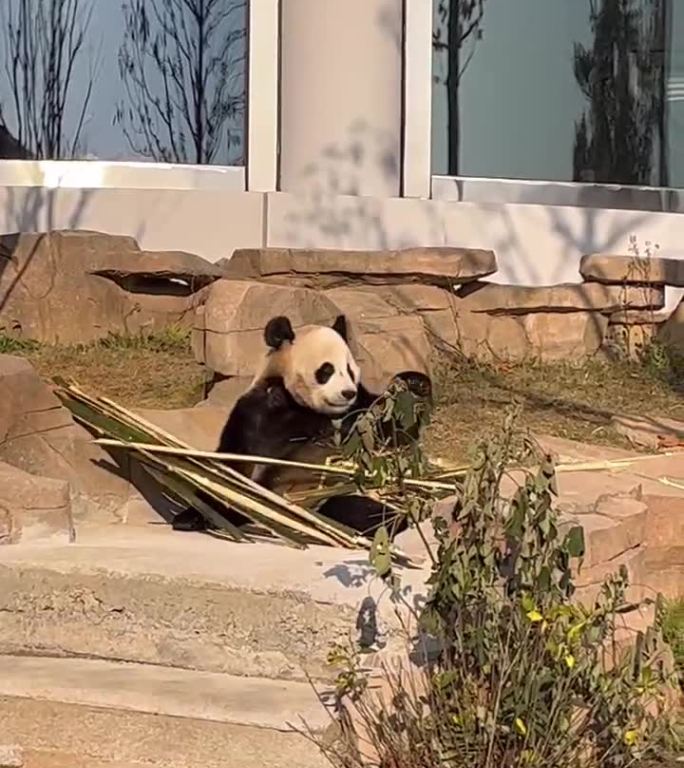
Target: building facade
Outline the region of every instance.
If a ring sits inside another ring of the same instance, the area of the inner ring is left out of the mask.
[[[9,147],[0,167],[2,229],[84,226],[134,234],[149,247],[185,247],[217,259],[239,245],[294,245],[373,248],[447,244],[495,248],[502,268],[497,279],[535,284],[577,279],[577,261],[583,252],[655,248],[679,257],[684,227],[684,0],[125,0],[68,0],[74,16],[65,18],[62,35],[81,42],[72,53],[68,80],[28,66],[56,37],[45,33],[51,0],[5,0],[2,46],[27,58],[0,78],[1,149]],[[35,51],[22,50],[16,33],[29,26]]]

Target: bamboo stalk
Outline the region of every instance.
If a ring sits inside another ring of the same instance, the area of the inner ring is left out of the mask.
[[[360,545],[370,547],[371,541],[361,540],[352,534],[351,530],[314,512],[295,505],[272,492],[233,469],[223,464],[213,462],[208,466],[199,461],[191,448],[162,429],[158,429],[148,421],[106,398],[96,400],[84,393],[76,386],[69,386],[66,390],[67,396],[75,395],[77,399],[83,400],[96,412],[106,412],[108,416],[124,422],[131,430],[140,433],[143,427],[150,432],[150,436],[173,443],[173,446],[159,446],[149,443],[138,443],[115,441],[117,447],[127,449],[134,445],[139,447],[132,449],[144,453],[151,453],[161,448],[188,459],[203,471],[213,470],[213,474],[217,474],[240,485],[253,496],[268,500],[282,510],[286,510],[291,515],[290,520],[303,519],[308,520],[335,538],[337,544],[349,547]]]
[[[119,440],[104,438],[99,438],[93,441],[97,445],[132,450],[144,450],[154,453],[165,454],[177,456],[257,464],[261,464],[295,468],[353,478],[356,474],[356,470],[321,464],[306,463],[268,457],[206,451],[143,443],[125,442]],[[405,485],[427,489],[454,491],[454,485],[437,481],[403,477],[402,481]]]

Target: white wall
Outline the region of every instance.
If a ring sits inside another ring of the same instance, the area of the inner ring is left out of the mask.
[[[299,196],[277,193],[268,196],[267,242],[268,246],[367,248],[371,249],[445,245],[494,249],[500,270],[489,280],[524,285],[546,285],[581,281],[578,269],[581,256],[586,253],[629,254],[630,236],[636,236],[642,255],[647,242],[660,245],[660,254],[684,259],[684,214],[560,206],[342,197]],[[672,307],[682,292],[668,292],[668,306]]]
[[[142,249],[184,250],[196,253],[212,261],[231,255],[235,248],[262,245],[264,229],[262,194],[255,193],[208,190],[47,188],[22,186],[0,186],[0,233],[42,231],[53,229],[86,229],[136,237]]]

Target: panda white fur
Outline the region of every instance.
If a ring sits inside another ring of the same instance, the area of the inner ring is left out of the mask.
[[[360,381],[360,370],[348,345],[346,318],[342,315],[338,317],[332,327],[312,326],[295,333],[287,316],[273,318],[265,328],[264,337],[268,350],[261,367],[250,387],[235,404],[222,431],[217,451],[221,452],[320,463],[330,454],[334,420],[341,420],[343,434],[349,429],[363,410],[368,408],[379,396],[367,391]],[[319,507],[319,513],[369,536],[382,524],[389,524],[392,516],[380,503],[359,495],[345,495],[330,498]],[[235,463],[232,467],[277,493],[307,485],[300,473],[281,467]],[[407,372],[398,375],[415,395],[429,401],[433,397],[430,379],[422,373]],[[206,527],[205,519],[195,510],[187,509],[174,518],[173,527],[177,530],[200,530]],[[405,520],[396,520],[392,528],[395,535],[406,527]],[[240,515],[231,512],[230,521],[238,525],[247,521]],[[403,439],[417,439],[420,435],[408,433]]]

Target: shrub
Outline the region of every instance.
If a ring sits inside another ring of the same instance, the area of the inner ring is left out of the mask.
[[[434,521],[437,549],[433,552],[428,603],[417,613],[420,647],[430,638],[439,650],[431,659],[424,653],[422,665],[398,670],[383,667],[382,682],[389,695],[384,702],[370,695],[360,656],[354,647],[336,647],[330,656],[341,668],[337,686],[343,722],[352,723],[358,739],[318,744],[332,763],[341,768],[436,768],[544,767],[559,768],[622,768],[655,754],[674,736],[666,712],[666,693],[671,680],[661,630],[662,613],[658,600],[654,625],[625,644],[622,615],[638,607],[627,600],[628,580],[624,570],[607,579],[593,605],[574,602],[573,564],[584,554],[583,529],[562,524],[552,502],[558,490],[551,458],[544,457],[534,470],[521,468],[537,457],[534,445],[515,431],[515,414],[509,414],[501,438],[480,446],[478,458],[458,488],[455,512],[458,534],[442,518]],[[386,555],[386,532],[380,531],[374,563],[401,600],[401,591]],[[424,510],[426,499],[394,479],[391,485],[402,488],[404,508]],[[523,478],[512,498],[506,498],[501,486],[514,464]],[[407,466],[407,460],[390,462],[385,452],[381,464],[385,478]],[[366,473],[377,478],[372,457],[365,456]],[[365,446],[377,447],[367,436]]]

